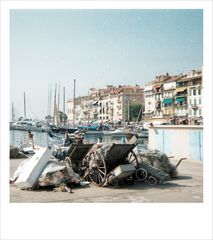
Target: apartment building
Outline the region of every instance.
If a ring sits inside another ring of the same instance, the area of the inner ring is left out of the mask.
[[[184,78],[188,80],[187,92],[188,90],[188,117],[191,122],[194,123],[201,121],[202,122],[203,115],[202,114],[202,110],[203,106],[202,101],[202,71],[193,71],[188,74]]]
[[[135,86],[120,86],[116,87],[109,85],[104,88],[99,89],[93,88],[89,89],[89,92],[88,96],[78,97],[73,103],[73,99],[69,99],[67,102],[68,106],[68,120],[69,124],[77,124],[82,123],[87,124],[93,122],[101,122],[119,123],[124,124],[129,121],[131,118],[129,110],[131,106],[135,104],[139,104],[143,105],[144,101],[143,88],[137,85]]]
[[[202,120],[202,71],[200,70],[196,71],[194,70],[184,75],[183,74],[171,76],[169,74],[158,76],[152,81],[146,84],[144,89],[145,105],[145,121],[155,121],[168,122],[172,119],[178,119],[178,123],[187,119],[188,123],[194,124]]]

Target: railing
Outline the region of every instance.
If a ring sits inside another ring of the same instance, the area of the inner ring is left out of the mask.
[[[199,107],[198,104],[191,104],[191,107],[194,108],[198,108]]]

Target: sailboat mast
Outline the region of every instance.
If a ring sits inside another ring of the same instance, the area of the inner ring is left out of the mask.
[[[65,115],[65,87],[63,87],[63,112]]]
[[[142,118],[143,115],[142,114],[143,106],[144,105],[142,105],[139,111],[139,113],[137,119],[135,123],[134,129],[134,131],[139,121],[140,116],[140,114]]]
[[[76,84],[76,79],[74,79],[74,86],[73,99],[73,125],[75,125],[75,98]]]
[[[57,84],[55,84],[55,89],[54,102],[54,118],[55,120],[56,112],[56,100],[57,88]]]
[[[52,107],[51,109],[52,103],[52,83],[50,86],[50,91],[49,104],[49,111],[51,117],[52,111],[51,112]]]
[[[13,101],[12,103],[12,121],[13,123],[15,119],[14,108]]]
[[[47,110],[47,117],[49,115],[49,111],[50,97],[50,86],[49,84],[48,91],[48,97]]]
[[[25,92],[24,93],[24,117],[26,120],[26,105]]]
[[[63,126],[65,126],[65,87],[63,87],[63,117],[64,115],[63,120]]]
[[[59,81],[58,92],[58,111],[60,108],[59,106],[60,102],[60,83]]]

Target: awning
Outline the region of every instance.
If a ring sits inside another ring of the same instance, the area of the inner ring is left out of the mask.
[[[175,93],[176,94],[179,92],[183,92],[188,88],[184,87],[178,87],[180,88],[176,88]]]
[[[156,88],[160,88],[162,86],[162,82],[161,84],[156,84],[152,87]]]
[[[178,102],[182,102],[186,101],[186,98],[184,97],[177,97],[175,101]]]
[[[98,104],[98,101],[94,101],[96,100],[92,101],[92,105],[94,105]]]
[[[171,98],[167,98],[169,99],[164,99],[163,102],[165,104],[169,104],[173,103],[173,99]]]

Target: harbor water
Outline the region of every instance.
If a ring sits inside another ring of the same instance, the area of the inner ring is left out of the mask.
[[[100,135],[96,134],[93,135],[89,134],[90,135],[85,135],[84,139],[84,143],[96,143],[99,141],[109,143],[123,143],[124,137],[125,136],[113,136],[107,135],[100,138]],[[28,133],[27,131],[15,130],[10,130],[10,145],[17,146],[21,143],[25,142],[26,141],[28,137]],[[41,132],[33,131],[34,139],[34,142],[38,145],[45,147],[47,147],[49,142],[47,132]],[[138,138],[138,143],[143,145],[147,145],[147,139],[144,139]],[[59,135],[62,139],[64,136],[64,134],[58,134],[58,137]],[[130,140],[127,138],[126,136],[127,140]]]

